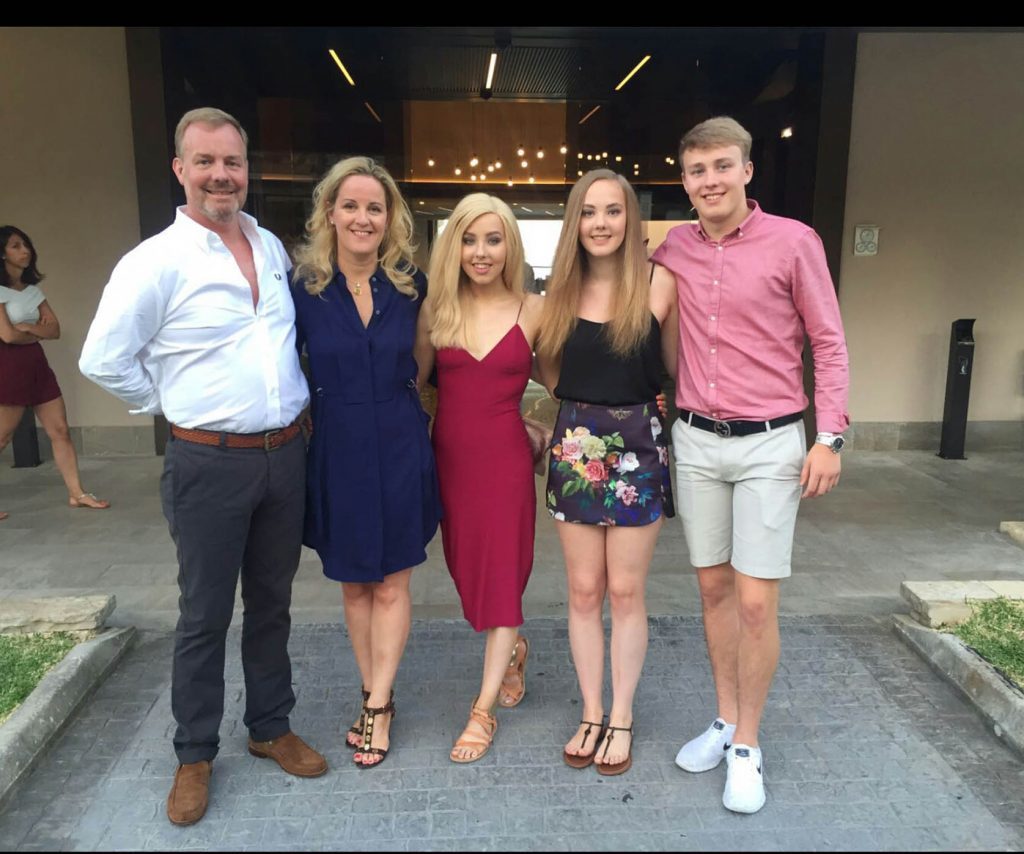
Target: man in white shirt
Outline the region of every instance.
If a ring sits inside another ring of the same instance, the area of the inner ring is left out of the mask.
[[[290,262],[279,240],[242,211],[248,187],[247,136],[235,118],[213,107],[187,111],[176,128],[173,170],[185,190],[186,205],[178,209],[174,223],[124,256],[113,270],[83,348],[79,368],[91,380],[134,406],[133,414],[164,414],[172,426],[160,487],[162,503],[178,553],[180,598],[172,677],[172,711],[178,724],[173,743],[179,764],[166,807],[170,821],[181,826],[199,821],[207,809],[211,764],[219,747],[219,726],[223,715],[225,644],[240,576],[244,606],[241,653],[246,689],[245,721],[252,755],[274,759],[289,773],[312,778],[327,771],[326,760],[290,731],[288,715],[295,704],[288,651],[291,587],[300,556],[305,490],[305,451],[299,420],[310,398],[295,349],[294,310],[288,288]]]

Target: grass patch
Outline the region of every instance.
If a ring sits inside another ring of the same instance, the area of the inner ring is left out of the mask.
[[[971,603],[973,611],[971,618],[957,626],[955,633],[963,642],[975,650],[1005,677],[1024,691],[1024,602],[1000,597],[992,600],[982,600]]]
[[[4,721],[27,697],[46,673],[64,657],[77,641],[73,636],[65,632],[43,634],[15,635],[0,635],[0,724]]]

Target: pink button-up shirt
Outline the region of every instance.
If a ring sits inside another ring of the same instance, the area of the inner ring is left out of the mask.
[[[842,432],[850,424],[847,409],[849,379],[847,350],[839,309],[820,238],[811,228],[798,221],[764,213],[755,202],[747,200],[752,211],[739,227],[718,242],[708,237],[698,223],[674,227],[651,259],[674,273],[677,284],[680,329],[676,405],[717,420],[768,420],[805,409],[809,402],[803,388],[802,351],[805,331],[810,340],[814,362],[817,431]]]

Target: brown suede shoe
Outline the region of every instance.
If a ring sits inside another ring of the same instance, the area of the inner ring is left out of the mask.
[[[194,763],[182,764],[177,769],[172,787],[167,800],[167,816],[173,824],[182,826],[191,825],[199,821],[207,810],[209,794],[209,782],[212,769],[212,761],[203,760]]]
[[[276,761],[284,771],[299,777],[319,777],[328,770],[326,759],[310,747],[299,737],[291,731],[278,738],[269,741],[257,742],[249,738],[248,749],[251,754],[260,758],[270,758]]]

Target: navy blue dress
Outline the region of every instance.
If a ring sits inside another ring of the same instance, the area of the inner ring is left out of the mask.
[[[388,574],[420,564],[426,559],[425,548],[436,532],[442,514],[434,459],[427,428],[429,420],[414,385],[417,369],[413,351],[418,314],[426,294],[426,278],[418,271],[414,282],[420,297],[414,300],[396,289],[380,268],[370,280],[374,304],[370,324],[364,328],[344,277],[335,267],[335,276],[319,296],[310,295],[299,280],[291,288],[296,312],[297,346],[308,351],[311,378],[313,433],[308,453],[307,500],[303,543],[318,551],[326,577],[344,582],[379,582]]]

